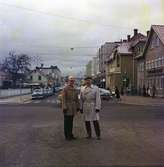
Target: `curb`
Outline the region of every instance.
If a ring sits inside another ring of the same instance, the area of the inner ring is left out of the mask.
[[[158,107],[162,107],[160,106],[164,107],[164,104],[151,104],[153,103],[149,104],[151,103],[143,104],[139,103],[141,104],[137,103],[133,103],[127,102],[119,102],[119,104],[125,104],[132,105],[143,106],[147,106]]]

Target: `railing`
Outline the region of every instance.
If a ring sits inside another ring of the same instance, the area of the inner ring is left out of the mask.
[[[3,98],[8,97],[21,95],[30,94],[31,93],[31,89],[0,89],[0,98]]]

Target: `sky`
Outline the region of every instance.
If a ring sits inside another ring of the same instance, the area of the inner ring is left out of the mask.
[[[84,73],[86,63],[95,56],[99,47],[106,42],[118,41],[118,40],[126,38],[128,34],[133,35],[133,29],[136,28],[142,33],[146,34],[152,24],[164,24],[164,0],[88,0],[14,0],[0,0],[0,59],[2,60],[10,51],[14,51],[16,53],[24,53],[34,57],[33,64],[38,65],[44,62],[44,66],[57,65],[65,75],[79,75]],[[69,48],[75,48],[72,50]]]

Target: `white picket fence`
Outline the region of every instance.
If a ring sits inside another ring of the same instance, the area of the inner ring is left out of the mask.
[[[20,95],[30,94],[31,93],[31,89],[0,89],[0,98],[8,97]]]

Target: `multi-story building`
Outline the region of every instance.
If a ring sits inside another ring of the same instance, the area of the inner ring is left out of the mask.
[[[92,76],[92,61],[90,60],[86,66],[86,71],[85,75],[88,76]]]
[[[123,81],[124,82],[123,78],[125,76],[127,78],[124,78],[125,79],[127,79],[131,81],[132,77],[132,62],[133,60],[132,53],[133,52],[129,51],[130,47],[130,43],[124,41],[115,48],[112,53],[107,63],[109,64],[108,75],[109,79],[108,84],[109,84],[109,88],[113,90],[113,89],[117,86],[120,90],[123,85]],[[129,82],[127,81],[125,81],[125,82]]]
[[[36,67],[36,69],[32,71],[28,77],[29,82],[32,83],[37,83],[45,85],[57,86],[61,84],[62,76],[60,69],[56,66],[44,67],[42,64],[41,67]]]
[[[133,55],[133,66],[132,70],[133,70],[132,86],[133,90],[137,91],[137,65],[136,54],[138,54],[138,49],[140,49],[139,52],[140,52],[144,51],[142,50],[144,46],[142,42],[143,40],[144,42],[147,38],[146,36],[140,33],[138,33],[138,29],[134,29],[134,34],[132,38],[131,39],[129,34],[128,37],[128,39],[131,43],[130,50],[132,51]]]
[[[139,95],[143,94],[143,87],[145,83],[145,77],[144,75],[145,71],[144,69],[145,65],[145,61],[143,56],[143,52],[147,39],[147,37],[144,38],[143,38],[137,41],[133,46],[134,61],[134,65],[135,71],[133,76],[134,81],[134,85]],[[147,32],[147,36],[148,36],[149,32]]]
[[[126,40],[121,41],[123,42],[117,43],[117,47],[115,48],[107,61],[108,67],[107,71],[108,78],[108,82],[109,88],[114,89],[115,85],[116,86],[120,89],[129,87],[130,88],[134,87],[137,79],[136,74],[137,73],[134,53],[133,51],[136,44],[139,41],[146,37],[142,34],[140,32],[139,34],[137,29],[134,29],[134,34],[131,38],[130,35],[128,35]]]
[[[91,70],[92,68],[91,73],[94,78],[95,77],[96,77],[99,72],[99,66],[98,57],[93,57],[92,61]]]
[[[52,81],[56,86],[61,84],[62,73],[61,73],[60,69],[56,66],[44,67],[42,63],[41,67],[36,67],[36,69],[40,71],[45,75],[50,77],[51,79],[52,77]]]
[[[150,88],[152,94],[153,89],[151,88],[155,87],[157,96],[164,96],[164,25],[152,25],[150,31],[144,50],[143,55],[145,59],[145,86]]]

